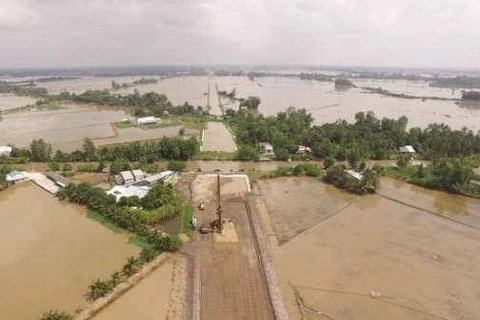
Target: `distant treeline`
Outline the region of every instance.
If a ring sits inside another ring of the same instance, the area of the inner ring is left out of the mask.
[[[39,97],[43,97],[47,96],[48,92],[45,88],[36,87],[31,81],[28,85],[20,85],[11,83],[4,81],[0,81],[0,93],[10,93],[14,94],[18,96],[26,96]]]
[[[138,85],[153,84],[157,83],[158,81],[157,79],[153,78],[146,78],[142,77],[141,79],[133,81],[133,83],[125,83],[121,84],[116,82],[117,81],[112,80],[111,85],[113,90],[123,89],[134,86]]]
[[[428,84],[433,87],[452,88],[464,88],[473,89],[480,88],[480,77],[464,76],[456,76],[458,77],[444,78],[438,78]]]
[[[362,89],[367,91],[371,93],[381,94],[382,95],[387,96],[404,99],[412,99],[433,100],[454,101],[458,101],[458,99],[452,98],[448,98],[432,96],[416,96],[400,93],[395,93],[380,87],[374,88],[376,87],[361,87]]]
[[[479,101],[480,101],[480,91],[462,91],[462,100]]]

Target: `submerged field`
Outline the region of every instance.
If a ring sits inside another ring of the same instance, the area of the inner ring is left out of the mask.
[[[25,106],[35,104],[36,100],[30,97],[22,96],[16,96],[12,94],[0,94],[0,112]]]
[[[74,104],[62,104],[62,109],[46,111],[28,111],[20,112],[4,115],[0,123],[0,144],[13,144],[19,147],[28,147],[32,139],[37,139],[42,138],[52,144],[53,148],[68,152],[81,148],[85,137],[89,137],[93,139],[112,137],[115,135],[111,123],[118,122],[127,117],[126,113],[112,108],[108,110],[89,106],[85,106]]]
[[[442,214],[439,204],[451,196],[422,189],[411,190],[409,185],[402,183],[393,187],[388,180],[384,192],[390,188],[396,188],[396,193],[390,194],[395,200],[386,199],[383,195],[373,195],[362,197],[352,196],[329,187],[314,179],[282,178],[258,182],[259,192],[263,196],[266,220],[274,235],[281,242],[278,247],[273,240],[274,264],[281,283],[286,304],[292,319],[344,319],[348,320],[393,319],[476,319],[480,317],[478,278],[480,271],[480,258],[477,253],[480,248],[480,232],[477,228],[478,202],[465,203],[457,214],[467,218],[472,228],[435,214]],[[418,209],[403,203],[409,192],[422,207]],[[455,214],[458,203],[449,207],[449,217]],[[461,197],[460,202],[471,200]]]
[[[138,255],[139,248],[128,243],[128,237],[124,234],[117,234],[85,216],[85,209],[66,203],[61,203],[51,195],[30,182],[7,189],[0,194],[0,251],[3,255],[0,259],[0,319],[23,320],[36,320],[44,312],[53,308],[64,309],[72,313],[84,302],[84,296],[88,286],[94,279],[107,277],[113,272],[119,270],[129,256]]]

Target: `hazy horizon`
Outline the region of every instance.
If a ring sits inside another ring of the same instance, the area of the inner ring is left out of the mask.
[[[217,0],[154,1],[146,0],[89,0],[81,2],[71,1],[0,0],[0,67],[5,68],[59,68],[145,66],[168,66],[255,65],[361,67],[382,68],[417,68],[480,69],[480,45],[477,40],[480,33],[480,2],[472,0],[441,0],[421,2],[412,0],[387,1],[367,0],[340,0],[331,2],[300,0],[243,0],[232,2]]]

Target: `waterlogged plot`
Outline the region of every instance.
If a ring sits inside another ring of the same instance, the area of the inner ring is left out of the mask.
[[[42,138],[52,144],[54,149],[58,149],[64,151],[72,151],[81,148],[84,138],[88,137],[93,139],[98,138],[114,137],[115,135],[111,123],[120,121],[127,116],[123,111],[111,109],[110,110],[79,106],[74,104],[63,105],[64,109],[52,111],[20,112],[3,116],[0,122],[0,144],[13,144],[19,147],[28,147],[32,139],[38,139]]]
[[[12,94],[0,94],[0,112],[3,111],[17,108],[35,104],[36,100],[30,97],[20,96],[16,96]]]
[[[480,315],[478,279],[480,260],[477,253],[480,246],[480,235],[477,229],[437,216],[431,212],[440,212],[442,201],[432,202],[431,198],[443,196],[428,190],[411,190],[407,184],[401,182],[396,188],[400,198],[393,201],[381,195],[351,196],[334,189],[328,189],[319,181],[316,186],[310,183],[311,192],[319,195],[300,202],[296,217],[301,222],[292,224],[292,228],[300,231],[276,248],[274,260],[276,270],[281,282],[284,298],[292,320],[323,314],[330,319],[360,320],[379,319],[478,319]],[[264,198],[277,238],[286,232],[284,227],[293,220],[292,207],[287,205],[289,199],[301,199],[305,188],[291,188],[296,179],[276,179],[260,184],[261,193]],[[409,198],[407,192],[415,192],[416,203],[422,203],[420,209],[399,202]],[[465,204],[459,215],[477,215],[475,200],[473,205]],[[277,195],[282,192],[289,195],[283,198]],[[345,206],[331,205],[342,201]],[[450,212],[458,203],[446,209]],[[464,220],[470,224],[476,219]],[[322,218],[316,218],[319,212]],[[462,202],[469,200],[462,197]]]
[[[50,94],[57,94],[63,92],[67,92],[79,94],[84,92],[88,90],[95,90],[112,89],[112,80],[120,84],[120,85],[124,83],[130,84],[134,82],[133,81],[141,79],[143,77],[83,77],[75,79],[58,81],[38,82],[37,86],[46,88]]]
[[[0,319],[38,319],[44,311],[54,308],[64,309],[71,313],[84,302],[84,296],[90,283],[95,279],[106,278],[115,271],[119,270],[129,256],[136,256],[140,249],[130,244],[125,234],[117,234],[98,223],[85,217],[85,209],[66,203],[62,203],[45,191],[30,183],[10,188],[0,194],[0,250],[2,254],[0,261]]]

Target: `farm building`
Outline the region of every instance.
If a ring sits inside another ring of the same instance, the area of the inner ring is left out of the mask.
[[[28,173],[23,171],[12,171],[6,175],[6,179],[7,183],[15,184],[16,183],[24,181],[28,181],[30,178]]]
[[[171,180],[175,175],[176,177],[176,172],[171,170],[167,170],[150,176],[145,177],[144,179],[138,182],[136,182],[132,185],[139,186],[143,186],[152,185],[160,181],[166,181]]]
[[[137,125],[141,125],[154,124],[159,122],[160,120],[161,119],[154,117],[151,116],[147,117],[141,117],[137,118]]]
[[[112,195],[116,197],[116,198],[117,203],[123,197],[129,197],[136,196],[141,199],[147,195],[150,189],[150,187],[146,186],[136,186],[130,185],[132,186],[116,186],[111,189],[107,192],[108,195]]]
[[[10,156],[12,151],[12,147],[8,146],[0,146],[0,156],[10,157],[8,156]]]
[[[68,186],[71,182],[69,180],[58,173],[53,171],[50,171],[45,173],[46,177],[53,181],[54,182],[59,186],[64,187]]]
[[[268,142],[260,142],[258,145],[260,149],[260,153],[266,155],[274,155],[274,150],[272,145]]]
[[[146,176],[146,174],[141,170],[129,170],[127,171],[123,171],[119,173],[119,174],[115,176],[115,183],[120,185],[123,184],[130,184],[143,180]]]

